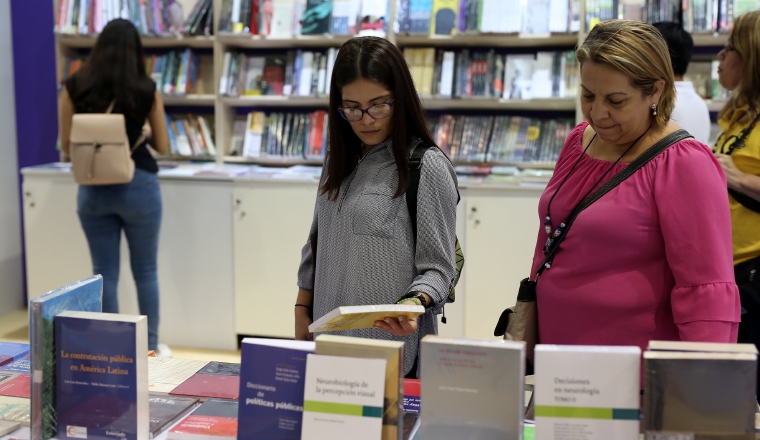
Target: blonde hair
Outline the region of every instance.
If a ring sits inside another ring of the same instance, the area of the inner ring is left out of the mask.
[[[576,51],[576,57],[581,68],[584,62],[588,61],[613,67],[630,78],[633,86],[641,91],[644,96],[653,95],[656,81],[661,80],[665,82],[657,107],[657,115],[653,116],[655,125],[662,127],[667,124],[675,104],[675,96],[674,75],[667,45],[660,33],[655,27],[642,22],[630,20],[608,20],[595,25],[581,46]]]
[[[731,97],[719,114],[721,118],[739,108],[746,106],[756,106],[748,111],[749,121],[753,120],[758,114],[760,102],[760,52],[760,11],[754,11],[743,14],[734,20],[733,27],[729,36],[729,43],[741,58],[743,62],[743,67],[738,85],[731,93]]]

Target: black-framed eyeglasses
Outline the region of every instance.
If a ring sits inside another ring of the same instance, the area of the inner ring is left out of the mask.
[[[364,109],[348,107],[340,107],[338,110],[342,117],[349,122],[357,122],[362,120],[365,112],[374,119],[383,119],[390,116],[392,107],[394,103],[395,99],[385,103],[377,104]]]

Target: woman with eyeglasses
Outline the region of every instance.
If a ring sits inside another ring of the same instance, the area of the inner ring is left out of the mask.
[[[714,152],[725,173],[730,197],[733,243],[733,258],[736,282],[739,287],[742,307],[742,314],[738,341],[753,343],[760,348],[760,276],[757,272],[760,268],[760,128],[758,124],[760,120],[760,10],[742,15],[735,20],[727,44],[718,55],[720,62],[718,70],[720,84],[732,92],[731,97],[719,114],[720,133],[715,141]],[[760,380],[757,387],[760,396]]]
[[[451,289],[455,271],[455,228],[458,193],[456,176],[450,161],[437,147],[425,150],[419,174],[416,225],[412,225],[406,195],[410,181],[409,159],[415,149],[436,146],[426,126],[423,109],[405,60],[398,48],[384,39],[373,37],[352,38],[343,45],[336,58],[330,87],[329,116],[329,145],[308,240],[303,249],[298,275],[299,291],[295,306],[295,337],[299,340],[312,340],[308,327],[315,320],[339,306],[403,303],[426,306],[426,313],[416,320],[391,319],[376,322],[375,328],[352,330],[338,333],[358,337],[405,341],[405,376],[417,378],[419,345],[423,336],[437,333],[437,317]]]

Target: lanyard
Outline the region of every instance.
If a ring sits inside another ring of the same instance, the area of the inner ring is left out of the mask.
[[[733,126],[735,124],[742,120],[749,110],[754,109],[754,104],[748,109],[743,111],[741,115],[733,122],[729,126],[726,130],[720,133],[716,140],[713,151],[723,154],[731,155],[736,149],[744,148],[746,139],[752,131],[760,118],[760,112],[749,125],[740,131],[738,135],[732,135],[727,137],[718,150],[718,144],[723,137]],[[726,146],[729,149],[726,151]]]

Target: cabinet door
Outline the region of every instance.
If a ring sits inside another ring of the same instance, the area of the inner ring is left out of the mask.
[[[257,182],[253,184],[239,183],[234,190],[234,214],[235,320],[237,333],[243,335],[292,338],[294,334],[294,305],[297,294],[297,274],[302,249],[308,238],[317,191],[317,183]]]
[[[466,250],[466,279],[465,336],[473,338],[494,339],[493,330],[501,312],[507,307],[514,306],[520,280],[528,276],[539,225],[537,210],[541,190],[511,189],[480,189],[468,188],[466,200],[466,230],[465,234]]]

